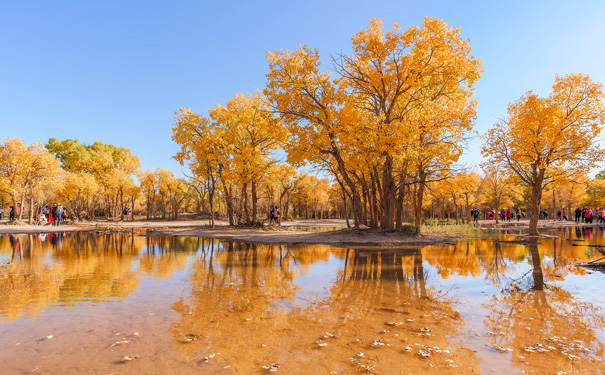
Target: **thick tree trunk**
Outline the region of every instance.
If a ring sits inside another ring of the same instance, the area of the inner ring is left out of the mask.
[[[398,192],[397,201],[395,222],[395,226],[398,230],[402,228],[403,205],[404,200],[405,196],[405,178],[403,174],[401,174],[399,180]]]
[[[357,187],[353,181],[350,177],[348,172],[345,167],[344,161],[338,152],[334,151],[333,155],[337,163],[339,172],[342,176],[344,181],[349,188],[351,192],[354,218],[356,228],[361,223],[362,211],[362,207],[361,198]]]
[[[131,198],[131,220],[134,221],[135,219],[134,209],[136,200],[136,197],[133,195]]]
[[[150,198],[150,194],[148,191],[147,198],[147,220],[149,220],[150,219],[152,203]]]
[[[538,235],[538,223],[540,207],[541,200],[542,194],[542,185],[543,177],[544,176],[540,175],[533,184],[532,189],[532,209],[530,221],[529,226],[529,235]]]
[[[390,155],[386,155],[385,162],[383,167],[381,203],[382,213],[381,227],[384,229],[394,229],[394,216],[396,185],[393,175],[393,159]]]
[[[252,205],[252,211],[251,224],[254,225],[257,223],[257,206],[258,202],[257,193],[257,185],[256,181],[252,181],[251,185]]]
[[[124,221],[124,207],[123,192],[123,188],[120,188],[120,193],[121,213],[120,218],[121,216],[121,221]]]
[[[240,212],[243,210],[244,215],[243,216],[245,219],[245,223],[248,225],[252,224],[248,204],[248,191],[247,193],[248,186],[247,182],[244,182],[242,186],[241,197],[241,203],[242,201]]]
[[[31,226],[33,224],[34,208],[33,209],[34,205],[33,193],[31,197],[30,195],[29,206],[29,215],[28,222]]]
[[[414,206],[414,220],[417,232],[417,233],[421,233],[422,221],[422,211],[423,197],[425,186],[424,177],[423,173],[417,184],[417,188],[415,193]]]
[[[221,175],[220,179],[223,186],[223,189],[225,198],[226,208],[228,216],[229,223],[230,225],[234,225],[233,211],[232,196],[232,192],[230,187],[228,188],[226,183],[223,177]]]

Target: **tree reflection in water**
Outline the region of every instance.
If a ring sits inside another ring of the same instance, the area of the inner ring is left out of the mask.
[[[543,374],[558,373],[575,373],[590,374],[603,373],[604,366],[602,362],[605,346],[598,338],[595,328],[602,329],[605,323],[605,315],[602,309],[589,302],[577,299],[572,292],[566,291],[561,286],[546,284],[538,245],[529,245],[531,257],[531,274],[528,273],[521,278],[504,285],[501,294],[495,296],[484,306],[489,311],[484,323],[488,332],[490,343],[494,349],[506,353],[510,352],[512,365],[526,372]],[[555,256],[553,263],[561,268],[566,267]]]
[[[0,236],[0,247],[3,253],[10,251],[10,265],[3,267],[0,280],[0,320],[5,321],[14,321],[23,317],[36,318],[49,306],[67,306],[80,301],[95,303],[129,297],[138,287],[142,271],[159,279],[169,277],[175,270],[184,268],[188,254],[196,250],[199,239],[192,238],[160,237],[140,237],[130,233],[92,234],[94,233],[75,233],[65,235],[61,233],[37,234],[23,234]],[[136,258],[140,267],[134,267]],[[141,249],[145,249],[145,253],[141,255]]]
[[[228,242],[222,246],[210,240],[197,260],[191,277],[192,295],[177,302],[172,308],[182,315],[173,325],[171,331],[182,355],[192,361],[204,361],[204,357],[218,353],[223,364],[243,373],[259,371],[264,367],[278,362],[285,373],[308,373],[310,369],[321,372],[351,373],[354,369],[382,373],[417,372],[431,369],[436,373],[469,373],[475,371],[479,363],[473,352],[454,339],[464,325],[449,299],[427,286],[421,250],[369,252],[331,248],[326,246],[304,246],[289,248],[277,245],[268,246]],[[333,283],[325,286],[325,293],[306,294],[300,289],[310,264],[320,261],[329,262],[331,258],[345,258]],[[417,353],[426,354],[428,359]]]

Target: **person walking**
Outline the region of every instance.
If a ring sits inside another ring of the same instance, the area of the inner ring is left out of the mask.
[[[269,224],[270,226],[272,222],[275,218],[276,206],[272,206],[271,210],[270,211],[269,217],[270,219]]]
[[[62,219],[63,219],[64,209],[60,203],[56,208],[55,207],[54,213],[56,217],[56,225],[59,226],[60,226]]]
[[[281,212],[280,210],[276,205],[275,210],[275,220],[278,226],[281,226]]]

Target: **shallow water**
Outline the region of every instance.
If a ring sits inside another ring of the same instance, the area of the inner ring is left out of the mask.
[[[255,245],[200,238],[146,237],[130,233],[112,234],[0,235],[0,263],[11,263],[0,267],[0,374],[130,374],[269,373],[272,369],[285,374],[348,374],[360,371],[381,374],[522,374],[586,374],[605,373],[605,310],[605,274],[574,266],[577,262],[598,259],[601,255],[593,248],[571,244],[605,244],[605,230],[596,228],[573,228],[547,233],[558,238],[541,238],[536,246],[481,239],[419,249],[358,250],[318,246]],[[517,231],[501,235],[500,241],[524,241]]]

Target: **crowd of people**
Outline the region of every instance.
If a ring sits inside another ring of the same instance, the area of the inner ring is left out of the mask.
[[[589,207],[582,208],[577,208],[575,211],[575,222],[594,223],[595,216],[598,223],[605,223],[605,209],[601,208],[595,211]]]
[[[605,224],[605,208],[594,210],[588,206],[583,208],[577,208],[575,211],[575,222],[582,223],[592,223],[596,222]],[[531,217],[531,212],[522,211],[520,208],[513,210],[506,208],[497,213],[493,210],[487,210],[484,217],[488,220],[495,220],[497,214],[500,220],[509,222],[515,218],[519,221]],[[569,220],[566,209],[557,211],[556,219],[565,221]],[[475,208],[470,212],[474,222],[477,222],[482,212]],[[545,209],[539,212],[539,219],[549,219],[549,211]]]
[[[50,207],[46,206],[41,208],[37,214],[33,218],[34,223],[40,225],[45,225],[43,224],[60,226],[63,221],[72,218],[72,214],[69,213],[67,209],[60,204],[55,204]],[[14,206],[10,206],[9,217],[9,221],[14,221],[20,218],[21,213],[27,211],[26,207],[21,205],[21,203],[17,203],[16,207]],[[3,213],[2,207],[0,210],[0,220],[2,219]],[[77,217],[77,213],[74,209],[73,217]]]
[[[487,211],[486,216],[487,220],[495,220],[497,215],[499,216],[500,220],[509,222],[515,218],[519,221],[523,218],[524,219],[529,217],[525,211],[521,211],[518,207],[516,211],[509,209],[511,208],[506,208],[497,213],[493,210]],[[478,214],[478,210],[475,207],[475,210]]]
[[[47,206],[43,207],[34,219],[35,223],[40,224],[48,224],[53,225],[60,226],[62,222],[71,217],[67,209],[60,204],[55,204],[50,208]],[[76,214],[74,211],[74,215]]]

